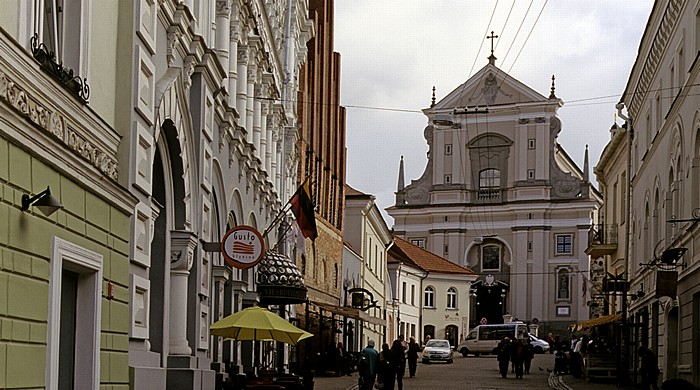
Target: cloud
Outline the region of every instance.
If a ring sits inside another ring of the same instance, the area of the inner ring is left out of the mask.
[[[434,85],[438,101],[486,64],[491,42],[485,39],[488,23],[496,1],[437,0],[433,1],[413,0],[343,0],[335,2],[335,50],[342,54],[341,77],[341,104],[347,106],[347,182],[361,191],[375,195],[380,209],[393,205],[400,157],[404,154],[406,183],[421,176],[427,162],[427,146],[422,134],[428,120],[419,111],[429,106]],[[525,12],[529,2],[499,2],[490,27],[499,36],[496,49],[497,65],[512,76],[544,95],[549,96],[552,74],[556,74],[556,94],[567,103],[559,112],[564,127],[558,140],[577,163],[582,167],[585,144],[589,143],[590,166],[594,166],[609,138],[608,130],[613,121],[614,107],[626,84],[652,4],[625,0],[594,0],[582,2],[548,1],[539,20],[533,24],[545,0],[535,0],[526,17]],[[524,17],[524,22],[519,35],[514,35]],[[504,24],[513,3],[510,19]],[[358,106],[388,109],[363,109]]]

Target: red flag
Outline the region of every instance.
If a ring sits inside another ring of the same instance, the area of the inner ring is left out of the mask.
[[[303,236],[314,240],[318,235],[316,226],[314,206],[310,196],[308,185],[306,181],[296,192],[290,201],[292,211],[296,218],[298,224]]]

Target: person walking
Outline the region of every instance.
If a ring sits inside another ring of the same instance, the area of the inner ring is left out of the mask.
[[[367,347],[361,351],[359,368],[360,381],[359,379],[360,390],[373,390],[376,378],[379,354],[375,348],[375,341],[371,339],[368,342]]]
[[[496,353],[499,366],[499,371],[502,377],[505,378],[507,377],[509,362],[510,364],[511,351],[511,347],[510,340],[508,337],[504,337],[499,343],[496,348]]]
[[[658,390],[658,379],[660,372],[658,365],[658,360],[656,354],[645,346],[640,346],[638,349],[638,354],[641,361],[640,364],[640,371],[642,382],[642,389],[647,390],[651,389]]]
[[[524,358],[524,371],[525,375],[530,373],[531,363],[534,357],[534,348],[531,343],[530,340],[526,340],[523,345],[525,353]]]
[[[391,352],[394,363],[395,370],[396,382],[398,390],[403,390],[403,378],[405,374],[406,360],[406,353],[402,343],[402,339],[398,339],[393,342],[391,349]]]
[[[378,377],[378,388],[385,390],[394,390],[396,375],[396,364],[391,349],[387,343],[382,344],[382,350],[379,354],[378,367],[377,373]]]
[[[336,361],[336,368],[335,372],[336,376],[344,376],[348,371],[348,366],[347,362],[348,358],[347,353],[342,343],[343,342],[338,342],[337,346]]]
[[[409,373],[409,377],[415,377],[416,373],[417,366],[418,354],[420,351],[420,346],[416,342],[414,337],[410,337],[409,339],[407,357],[408,361]]]
[[[522,379],[523,377],[525,354],[525,349],[521,340],[515,339],[511,345],[511,360],[513,364],[515,373],[517,379]]]

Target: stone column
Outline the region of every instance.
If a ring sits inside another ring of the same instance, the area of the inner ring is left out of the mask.
[[[252,130],[246,127],[246,117],[247,95],[247,91],[248,59],[249,61],[248,53],[248,49],[245,45],[238,48],[238,60],[237,69],[238,77],[236,95],[236,108],[240,117],[239,121],[239,125],[245,127],[247,133],[245,138],[252,144]]]
[[[187,339],[187,331],[188,279],[193,262],[195,246],[197,238],[192,232],[184,231],[171,231],[170,284],[170,318],[169,347],[170,355],[190,355],[192,351]]]
[[[229,42],[230,16],[231,9],[230,4],[230,0],[216,0],[216,50],[224,66],[228,62],[229,56]]]
[[[261,151],[261,137],[262,129],[261,131],[262,111],[262,101],[260,98],[262,97],[263,89],[261,85],[258,84],[254,86],[253,105],[253,143],[257,152],[258,152],[258,156],[261,161],[264,161],[264,155]]]
[[[212,321],[215,322],[220,320],[225,317],[225,289],[226,281],[230,279],[231,273],[228,267],[221,265],[214,265],[212,271],[214,283],[213,294],[214,304],[213,309],[214,309]],[[213,346],[212,357],[214,362],[219,364],[217,371],[222,372],[224,371],[223,362],[223,337],[217,337],[214,345]]]
[[[229,37],[229,53],[231,53],[229,58],[228,79],[229,94],[228,99],[228,103],[230,107],[236,107],[238,74],[238,41],[240,34],[240,28],[237,21],[232,20],[230,24]]]
[[[269,115],[269,109],[270,103],[267,101],[263,101],[262,106],[261,130],[260,151],[260,156],[262,163],[262,167],[268,175],[270,175],[269,166],[269,146],[270,132],[268,128],[270,118]]]
[[[248,137],[249,142],[255,145],[254,136],[254,131],[253,127],[254,123],[254,98],[256,78],[257,71],[257,67],[254,63],[254,55],[252,52],[249,56],[250,62],[247,68],[246,100],[246,111],[239,113],[242,117],[245,116],[245,126],[248,133]]]

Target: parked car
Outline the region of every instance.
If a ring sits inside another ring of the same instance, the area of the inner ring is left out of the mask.
[[[550,348],[550,346],[548,342],[544,340],[540,339],[533,335],[528,333],[530,343],[533,347],[534,352],[539,354],[542,353],[548,352]]]
[[[453,362],[453,351],[450,345],[448,340],[440,339],[433,339],[428,341],[424,348],[422,352],[422,362],[425,364],[435,361],[445,361],[449,364]]]

